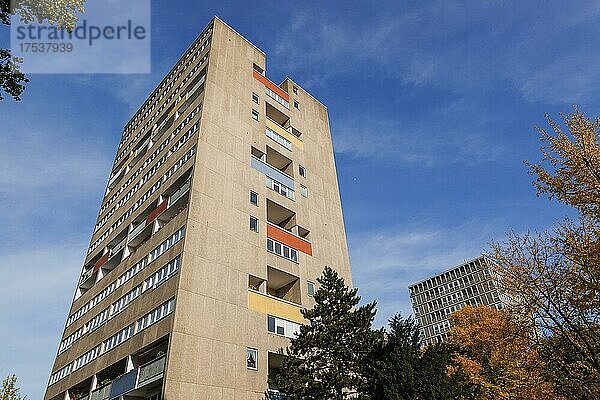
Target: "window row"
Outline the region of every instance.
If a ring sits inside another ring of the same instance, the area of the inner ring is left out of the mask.
[[[154,121],[163,116],[161,113],[165,108],[174,106],[181,99],[183,95],[176,97],[179,91],[183,89],[188,80],[194,78],[194,75],[200,67],[208,58],[208,53],[187,75],[174,91],[169,95],[167,100],[161,105],[146,123],[139,131],[134,138],[117,156],[115,160],[114,166],[118,165],[124,157],[130,154],[130,150],[135,144],[137,147],[138,140],[142,135],[146,136],[156,131],[157,125]],[[109,185],[107,192],[112,189]]]
[[[202,109],[202,104],[198,104],[186,117],[174,130],[172,134],[161,143],[158,147],[144,162],[110,198],[100,209],[99,215],[101,215],[118,197],[142,172],[168,145],[170,141],[178,135],[182,130]],[[103,225],[107,222],[105,221],[112,216],[116,210],[132,197],[141,185],[136,185],[136,187],[128,192],[96,225],[94,233]]]
[[[82,336],[93,331],[122,311],[133,301],[149,290],[153,289],[173,276],[178,272],[180,260],[179,255],[176,258],[170,261],[149,277],[145,281],[138,285],[120,298],[111,304],[111,306],[105,309],[68,337],[63,340],[60,345],[58,354],[60,354],[72,346],[72,344]]]
[[[77,320],[94,307],[101,301],[136,275],[146,267],[146,266],[157,258],[183,238],[185,231],[185,226],[183,226],[174,233],[151,252],[147,254],[135,264],[126,271],[121,274],[115,281],[110,284],[101,292],[80,308],[67,319],[67,327]],[[152,252],[152,258],[149,257]]]
[[[270,97],[283,106],[288,109],[289,109],[289,102],[280,96],[275,92],[268,87],[265,86],[265,93]]]
[[[267,328],[268,332],[274,333],[280,335],[290,338],[295,338],[299,334],[300,330],[300,324],[273,316],[269,315],[267,317]]]
[[[175,298],[172,298],[147,314],[138,319],[135,323],[131,324],[114,335],[103,341],[101,345],[96,346],[64,367],[60,369],[51,375],[48,386],[53,384],[64,378],[73,372],[94,360],[99,356],[109,351],[130,338],[134,335],[142,331],[165,317],[173,312],[175,304]]]
[[[170,148],[167,154],[163,155],[153,166],[132,189],[138,190],[143,185],[150,180],[150,179],[167,160],[177,151],[197,132],[198,124],[196,123]],[[128,217],[123,219],[123,216],[118,220],[91,245],[88,251],[88,254],[98,248],[102,242],[128,218],[134,210],[135,204],[123,214]],[[185,158],[185,154],[175,165],[177,165],[176,170],[191,157]],[[162,178],[163,182],[170,178],[173,173],[169,173],[170,169]],[[138,207],[141,205],[141,202]]]
[[[266,132],[266,136],[278,143],[288,150],[292,151],[292,145],[291,141],[290,141],[272,130],[268,127],[266,127],[265,134]]]
[[[275,180],[268,176],[266,176],[266,187],[292,200],[295,200],[295,194],[294,190],[290,188]]]
[[[193,63],[210,42],[210,38],[203,42],[212,31],[212,26],[206,30],[188,50],[183,58],[175,65],[170,73],[164,78],[162,82],[149,97],[139,110],[126,125],[119,146],[120,149],[128,141],[131,134],[139,125],[154,109],[169,89],[173,87],[175,81],[182,75],[183,71]]]
[[[279,242],[275,241],[271,238],[267,238],[267,250],[272,253],[276,254],[292,261],[298,263],[298,254],[297,250]]]

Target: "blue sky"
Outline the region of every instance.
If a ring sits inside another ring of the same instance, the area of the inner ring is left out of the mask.
[[[268,54],[267,75],[277,83],[288,75],[328,105],[355,286],[366,300],[378,300],[378,325],[396,312],[411,313],[406,285],[481,254],[491,239],[501,240],[507,230],[547,229],[568,211],[555,203],[536,197],[522,160],[539,160],[539,141],[533,126],[545,126],[544,112],[555,116],[577,104],[590,115],[599,115],[600,59],[600,3],[468,1],[292,2],[181,1],[173,2],[152,2],[152,74],[140,75],[33,75],[20,104],[7,100],[0,104],[0,272],[0,376],[17,373],[24,391],[33,400],[42,396],[122,128],[125,123],[214,14],[219,16]],[[0,29],[0,47],[7,47],[8,31]]]

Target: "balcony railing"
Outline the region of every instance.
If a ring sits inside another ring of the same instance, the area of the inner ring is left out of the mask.
[[[165,368],[166,356],[164,356],[139,367],[139,371],[137,379],[137,386],[139,387],[162,376]]]
[[[170,196],[169,197],[169,207],[182,197],[189,191],[190,187],[190,180],[188,180],[175,192]]]
[[[116,379],[111,383],[110,398],[115,399],[124,394],[127,393],[136,388],[137,370],[131,370],[131,371],[121,376]]]
[[[89,400],[106,400],[116,398],[152,382],[162,378],[164,372],[166,361],[166,356],[162,356],[147,363],[115,379],[111,382],[91,392]],[[81,399],[88,400],[88,395]]]
[[[91,392],[90,396],[90,400],[105,400],[109,398],[112,384],[113,383],[109,383]]]
[[[301,237],[274,224],[267,222],[267,237],[275,240],[281,243],[304,253],[312,256],[312,246],[311,242],[306,239]]]
[[[110,256],[108,257],[113,257],[113,256],[121,251],[125,248],[127,241],[127,237],[124,238],[110,250]]]
[[[263,314],[275,316],[283,319],[301,324],[305,323],[304,317],[302,316],[301,311],[302,306],[296,303],[267,294],[248,289],[248,308]]]
[[[292,127],[285,128],[277,122],[268,117],[266,119],[267,136],[271,138],[290,150],[292,144],[298,148],[303,150],[303,141],[299,137],[292,133]],[[279,139],[273,138],[268,132],[269,129],[274,134],[279,136]],[[286,142],[289,142],[289,148],[288,146]]]
[[[90,270],[83,273],[80,280],[80,284],[82,284],[86,282],[92,275],[94,272],[93,268],[92,270],[91,268]]]
[[[254,156],[251,156],[251,166],[255,169],[261,172],[284,185],[293,190],[295,186],[293,178],[282,171],[268,164]]]
[[[282,89],[276,85],[263,75],[257,72],[258,71],[253,71],[254,78],[265,85],[266,94],[275,100],[280,104],[289,109],[289,94]]]
[[[144,220],[141,223],[130,232],[128,236],[128,240],[130,241],[136,237],[142,232],[146,225]]]
[[[94,272],[97,271],[108,261],[110,254],[107,252],[95,263],[92,269]]]

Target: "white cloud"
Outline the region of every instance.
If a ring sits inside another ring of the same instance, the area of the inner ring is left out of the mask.
[[[352,119],[339,121],[334,124],[333,140],[336,153],[345,154],[360,158],[367,158],[379,160],[386,159],[391,159],[401,163],[417,163],[425,166],[432,167],[460,162],[469,165],[498,160],[504,151],[503,147],[493,136],[481,131],[482,127],[474,125],[471,132],[460,131],[452,127],[451,123],[434,122],[418,127],[413,127],[392,119],[381,119],[367,114]]]
[[[514,87],[526,101],[540,101],[551,104],[581,102],[598,97],[594,89],[600,82],[600,57],[595,56],[600,50],[599,43],[584,39],[597,31],[597,17],[600,12],[600,6],[597,2],[571,4],[565,13],[556,12],[558,4],[547,4],[541,7],[526,3],[508,5],[500,2],[469,2],[460,6],[441,1],[420,3],[413,8],[405,5],[394,10],[370,17],[361,25],[350,25],[343,19],[330,20],[323,14],[305,12],[294,17],[290,29],[278,36],[275,52],[279,63],[284,62],[286,70],[307,76],[306,87],[319,85],[334,76],[350,72],[359,73],[363,76],[395,79],[403,84],[417,86],[426,85],[457,93],[485,94],[488,89]]]

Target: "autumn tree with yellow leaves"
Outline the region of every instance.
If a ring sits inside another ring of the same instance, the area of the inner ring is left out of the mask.
[[[480,400],[544,400],[557,399],[552,386],[545,376],[545,364],[536,349],[530,336],[522,333],[529,331],[507,311],[493,309],[487,306],[472,307],[468,306],[452,314],[450,318],[451,326],[448,342],[456,351],[450,373],[459,370],[466,376],[466,386],[472,390],[470,398]]]
[[[547,117],[551,130],[538,128],[543,145],[541,163],[526,163],[535,179],[534,185],[540,195],[545,195],[574,208],[577,214],[576,219],[565,219],[549,232],[520,234],[510,233],[504,242],[493,244],[490,256],[494,261],[496,272],[507,295],[511,298],[510,311],[522,321],[534,321],[533,338],[539,353],[547,362],[547,368],[559,393],[569,399],[600,399],[600,119],[589,119],[575,107],[572,113],[561,115],[564,126]]]

